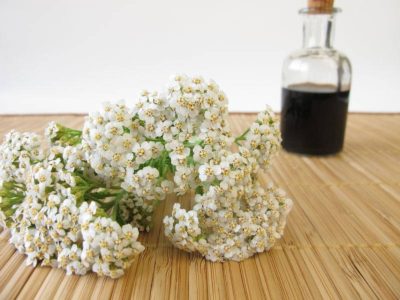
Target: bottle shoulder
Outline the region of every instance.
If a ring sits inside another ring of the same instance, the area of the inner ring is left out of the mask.
[[[351,69],[351,64],[350,60],[344,53],[337,50],[333,48],[304,48],[291,52],[285,59],[283,63],[284,67],[297,67],[301,66],[303,67],[309,65],[323,65],[338,66],[343,67],[347,69]]]
[[[352,73],[351,63],[347,56],[335,49],[329,48],[308,48],[295,51],[288,55],[283,64],[282,71],[282,83],[284,87],[307,83],[322,85],[336,86],[339,90],[349,90],[351,85]]]
[[[333,48],[301,48],[303,49],[299,49],[292,52],[286,57],[285,61],[304,59],[322,59],[326,58],[335,59],[340,60],[338,59],[344,60],[350,62],[350,61],[346,54]]]

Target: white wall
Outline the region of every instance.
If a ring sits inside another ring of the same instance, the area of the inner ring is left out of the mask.
[[[0,113],[86,112],[102,101],[124,98],[128,101],[134,101],[138,92],[143,88],[154,89],[162,87],[171,74],[184,72],[193,75],[198,74],[215,79],[226,92],[230,100],[230,111],[259,111],[267,103],[280,110],[280,80],[281,64],[285,56],[301,45],[301,18],[296,11],[306,5],[306,0],[269,1],[263,0],[170,0],[166,1],[146,0],[100,0],[0,0]],[[336,47],[348,55],[353,63],[354,75],[350,109],[354,111],[400,111],[400,0],[336,0],[336,6],[343,8],[343,13],[338,16],[336,32]]]

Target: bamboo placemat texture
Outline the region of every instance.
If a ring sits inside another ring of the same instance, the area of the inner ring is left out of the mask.
[[[285,189],[295,204],[289,218],[284,237],[270,252],[260,254],[242,262],[211,263],[194,254],[189,254],[172,247],[163,235],[162,216],[170,212],[174,201],[181,201],[187,208],[191,197],[168,198],[157,210],[155,228],[149,233],[141,235],[141,240],[146,247],[145,251],[121,279],[115,280],[97,277],[94,273],[86,276],[66,276],[62,270],[41,267],[35,268],[25,266],[24,255],[18,254],[8,242],[9,234],[6,229],[0,235],[0,299],[20,298],[25,299],[59,299],[63,298],[98,299],[150,299],[168,298],[173,299],[239,299],[298,298],[393,299],[400,297],[400,115],[374,115],[350,114],[348,121],[345,149],[341,154],[331,157],[315,157],[299,156],[282,152],[275,160],[269,173],[261,178],[266,181],[271,179],[279,186]],[[12,129],[42,132],[46,124],[53,119],[71,127],[80,128],[83,121],[82,116],[0,116],[0,136]],[[232,128],[238,134],[254,119],[255,115],[235,114],[230,117]]]

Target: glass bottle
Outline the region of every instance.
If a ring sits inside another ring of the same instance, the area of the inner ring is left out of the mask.
[[[351,82],[351,64],[347,57],[333,48],[333,41],[335,17],[341,11],[337,8],[325,9],[306,8],[298,12],[304,17],[303,30],[303,48],[289,55],[284,62],[282,76],[282,102],[281,117],[282,145],[287,151],[306,154],[319,155],[333,154],[339,152],[343,147]]]

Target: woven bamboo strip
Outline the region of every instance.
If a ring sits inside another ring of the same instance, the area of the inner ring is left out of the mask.
[[[16,252],[8,243],[9,235],[6,229],[0,233],[0,299],[162,299],[225,299],[330,298],[395,299],[400,297],[400,115],[373,115],[351,114],[348,121],[344,151],[337,156],[325,157],[313,157],[293,155],[282,151],[275,161],[269,173],[261,176],[263,184],[271,181],[285,189],[295,203],[283,239],[267,253],[262,253],[242,262],[210,263],[196,254],[188,254],[172,247],[163,234],[162,217],[170,213],[174,202],[179,201],[187,209],[191,204],[191,194],[178,198],[171,196],[161,204],[156,213],[156,221],[151,232],[141,235],[140,239],[146,247],[145,251],[120,280],[100,278],[92,274],[84,276],[66,276],[62,270],[25,267],[24,256]],[[42,131],[47,123],[54,119],[68,126],[79,128],[83,121],[82,116],[4,116],[0,117],[0,135],[13,128],[23,131]],[[230,115],[230,123],[235,134],[241,133],[256,116],[249,114]]]

